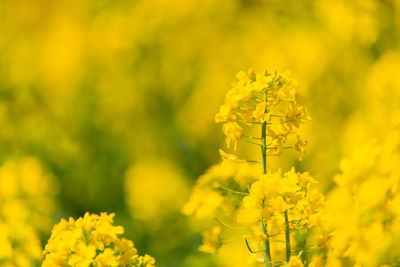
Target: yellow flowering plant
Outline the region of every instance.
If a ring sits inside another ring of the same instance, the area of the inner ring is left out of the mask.
[[[42,258],[41,237],[51,229],[52,222],[52,218],[57,208],[55,199],[58,192],[58,184],[56,179],[43,165],[40,161],[33,157],[20,157],[6,160],[0,167],[0,262],[1,266],[37,266]]]
[[[228,147],[232,146],[236,150],[238,141],[242,140],[259,147],[261,151],[261,161],[239,159],[236,155],[220,151],[222,162],[212,167],[198,179],[188,202],[183,209],[183,213],[201,218],[215,219],[210,228],[203,233],[203,244],[198,248],[206,252],[215,253],[226,235],[224,229],[228,232],[240,231],[244,239],[243,245],[247,246],[254,263],[261,263],[268,267],[275,266],[303,266],[306,262],[315,264],[312,256],[323,254],[323,238],[321,224],[321,213],[324,207],[324,196],[312,187],[316,182],[307,172],[299,173],[293,168],[286,172],[281,170],[273,171],[267,168],[267,157],[280,155],[283,150],[293,148],[303,156],[306,143],[297,133],[299,126],[309,119],[304,103],[304,99],[296,90],[297,82],[290,77],[290,73],[258,73],[251,69],[247,73],[241,72],[236,75],[237,80],[226,96],[225,101],[215,118],[216,122],[224,122],[223,129]],[[259,137],[246,135],[244,128],[260,127],[261,132]],[[296,136],[294,141],[292,136]]]
[[[351,155],[341,160],[340,171],[334,178],[337,185],[327,196],[327,216],[334,229],[329,242],[329,250],[327,260],[327,266],[342,266],[348,264],[356,266],[398,266],[400,261],[400,254],[398,248],[400,237],[400,171],[398,167],[400,160],[400,123],[384,132],[384,140],[374,140],[353,151]]]
[[[306,142],[297,135],[297,141],[291,146],[285,147],[289,136],[295,134],[298,128],[304,121],[309,119],[304,104],[304,99],[295,89],[297,82],[291,78],[290,73],[279,73],[271,74],[267,72],[261,73],[257,73],[251,68],[247,74],[244,72],[239,72],[236,76],[237,80],[227,94],[225,99],[225,103],[220,107],[219,112],[215,117],[215,122],[224,122],[223,131],[226,137],[226,141],[228,149],[232,144],[235,150],[236,150],[238,140],[242,138],[250,138],[243,135],[243,125],[251,126],[257,124],[262,126],[262,138],[271,142],[263,144],[266,152],[270,154],[279,155],[283,149],[294,148],[303,155]]]
[[[62,219],[59,223],[54,226],[51,236],[45,248],[44,252],[45,258],[42,264],[43,267],[62,266],[96,266],[100,267],[113,266],[154,267],[155,260],[150,255],[139,256],[133,242],[127,239],[118,237],[124,232],[123,226],[113,226],[113,220],[114,214],[108,214],[103,212],[99,215],[86,213],[84,216],[77,219],[69,218],[69,220]]]

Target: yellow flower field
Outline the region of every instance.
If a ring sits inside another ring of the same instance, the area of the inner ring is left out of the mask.
[[[121,266],[150,267],[337,266],[400,266],[400,16],[400,0],[180,0],[176,1],[156,0],[78,0],[62,1],[2,0],[0,4],[0,266]]]

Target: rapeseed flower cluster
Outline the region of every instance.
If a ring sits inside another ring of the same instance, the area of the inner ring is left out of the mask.
[[[44,253],[45,257],[42,266],[96,266],[100,267],[104,266],[123,266],[150,267],[154,266],[155,261],[150,255],[139,256],[133,242],[127,239],[118,237],[124,232],[123,226],[113,226],[113,220],[114,214],[101,213],[100,215],[86,213],[84,216],[77,219],[69,218],[69,220],[62,219],[59,223],[54,226],[51,236],[45,248]]]
[[[251,256],[249,261],[267,266],[301,266],[311,262],[315,267],[324,253],[325,240],[328,236],[321,217],[325,205],[324,196],[314,188],[315,181],[307,172],[301,173],[292,168],[285,173],[281,169],[274,171],[267,168],[267,157],[280,155],[284,149],[292,148],[300,152],[300,159],[303,155],[306,142],[297,134],[299,126],[309,119],[304,103],[304,99],[296,90],[296,81],[291,78],[289,73],[257,73],[250,69],[247,73],[241,72],[236,76],[237,80],[226,96],[225,101],[215,118],[216,122],[224,122],[223,131],[226,137],[227,147],[232,146],[236,151],[238,141],[242,140],[261,148],[261,161],[241,159],[237,156],[220,150],[222,162],[212,167],[198,179],[188,202],[183,208],[183,213],[195,216],[208,222],[209,228],[203,232],[203,244],[198,248],[204,252],[215,253],[232,231],[239,231]],[[257,137],[246,134],[255,126],[261,129],[261,134]]]
[[[58,192],[58,184],[54,178],[42,165],[38,160],[32,157],[6,160],[0,167],[0,261],[2,266],[37,266],[42,257],[41,240],[41,236],[50,230],[52,222],[51,218],[56,211],[55,198]]]
[[[266,127],[266,135],[271,138],[271,142],[268,146],[268,152],[279,155],[285,147],[289,135],[295,134],[298,128],[304,121],[309,119],[304,104],[304,100],[302,96],[296,92],[295,87],[298,83],[290,77],[290,73],[276,73],[272,74],[267,71],[263,73],[257,73],[251,68],[247,74],[242,71],[236,75],[237,81],[234,82],[232,87],[226,95],[224,104],[220,107],[219,112],[215,117],[216,122],[224,122],[223,131],[226,137],[226,142],[228,149],[232,144],[235,150],[236,150],[238,140],[244,137],[243,129],[243,125],[261,124],[265,123]],[[293,147],[300,152],[302,157],[306,143],[297,135],[297,140]]]
[[[400,262],[400,254],[398,248],[400,237],[400,171],[398,167],[400,160],[400,129],[399,124],[384,132],[384,140],[373,140],[354,150],[350,156],[342,160],[340,166],[340,173],[333,177],[337,185],[327,196],[328,205],[327,216],[334,230],[329,241],[328,266],[342,266],[347,263],[356,266],[398,266]]]

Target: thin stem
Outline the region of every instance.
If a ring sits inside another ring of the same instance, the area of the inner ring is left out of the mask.
[[[282,149],[291,149],[295,147],[293,146],[285,146],[287,147],[282,147]],[[268,147],[265,149],[278,149],[278,147]]]
[[[262,125],[262,132],[261,143],[262,141],[261,148],[262,155],[263,173],[266,174],[267,172],[267,164],[266,160],[267,160],[266,154],[267,149],[266,140],[266,123],[265,121]]]
[[[272,267],[271,261],[271,257],[270,246],[269,238],[267,237],[263,242],[263,249],[265,261],[265,266],[268,267]],[[266,224],[265,225],[262,215],[260,218],[261,231],[265,233],[265,234],[267,233]]]
[[[250,246],[246,238],[245,241],[245,242],[248,249],[252,254],[263,252],[265,252],[265,250],[263,250],[253,251]]]
[[[287,241],[282,240],[272,239],[270,239],[270,242],[285,243]]]
[[[218,182],[220,188],[221,188],[229,192],[236,194],[243,195],[247,196],[249,193],[237,191],[227,187]]]
[[[224,222],[216,217],[215,216],[215,220],[219,223],[225,227],[229,228],[227,229],[238,230],[248,230],[248,228],[242,227],[235,227],[228,224]]]
[[[274,114],[269,115],[272,117],[283,118],[288,118],[286,116],[278,115]]]
[[[297,252],[301,253],[300,252],[304,254],[305,251],[309,251],[320,250],[321,248],[319,246],[315,245],[313,246],[307,247],[296,249],[291,249],[291,251],[295,253]]]
[[[290,220],[289,222],[293,224],[300,224],[300,222],[304,219],[302,218],[301,218],[297,220]],[[297,192],[299,192],[298,190]]]
[[[261,146],[263,145],[256,142],[254,142],[250,140],[243,139],[243,141],[247,142],[251,144],[258,145],[256,146]]]
[[[268,153],[270,154],[267,154],[267,156],[279,156],[282,154],[280,153],[274,153],[276,154],[272,153]]]
[[[266,124],[268,125],[272,125],[273,123],[259,122],[255,121],[249,121],[241,120],[237,120],[238,122],[250,124],[257,124],[261,125],[265,123]],[[282,124],[280,123],[274,123],[275,124]],[[283,123],[285,123],[284,121]]]
[[[291,254],[290,241],[290,229],[289,224],[288,213],[286,209],[284,213],[285,221],[285,229],[286,247],[286,258],[287,262],[289,262]]]
[[[256,163],[261,163],[261,161],[255,160],[236,160],[241,162]]]
[[[256,103],[263,102],[263,100],[255,96],[254,96],[250,99],[254,101],[255,100],[260,101],[258,102],[255,101]]]
[[[261,138],[259,137],[248,136],[244,136],[245,138],[257,140],[261,140]]]
[[[277,233],[279,234],[271,234],[273,235],[269,234],[268,233],[268,237],[273,237],[282,235],[282,233]]]
[[[291,121],[284,121],[283,122],[279,122],[269,123],[266,124],[270,125],[280,125]]]
[[[264,222],[264,219],[261,215],[260,220],[260,225],[261,231],[267,235],[267,238],[263,241],[263,245],[265,262],[265,267],[272,267],[272,262],[270,248],[269,238],[267,234],[267,226]],[[261,144],[262,142],[261,149],[263,170],[264,175],[265,174],[267,173],[267,146],[266,142],[267,136],[266,125],[267,127],[267,123],[266,121],[262,123],[261,136]],[[267,92],[265,92],[264,95],[264,100],[267,101]],[[262,208],[264,208],[264,200],[262,203]],[[266,107],[264,112],[267,113],[267,107]]]
[[[288,123],[293,121],[295,120],[293,120],[285,120],[287,121],[282,121],[278,123],[280,124]]]
[[[248,121],[242,120],[236,120],[239,122],[253,124],[263,124],[260,122]]]

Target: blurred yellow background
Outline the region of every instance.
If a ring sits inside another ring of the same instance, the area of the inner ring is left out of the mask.
[[[299,163],[294,152],[288,152],[272,166],[286,168],[294,164],[299,170],[309,170],[324,192],[329,191],[333,183],[333,175],[338,172],[340,160],[354,148],[377,136],[399,116],[400,90],[400,2],[396,0],[183,0],[176,1],[156,0],[72,0],[68,1],[32,0],[0,1],[0,188],[13,183],[23,185],[27,182],[23,172],[32,173],[35,183],[43,184],[43,202],[32,204],[37,188],[0,192],[0,225],[7,225],[18,216],[20,222],[31,221],[27,215],[9,216],[11,199],[18,198],[38,223],[34,230],[43,244],[50,235],[51,225],[62,217],[80,217],[86,212],[116,212],[116,223],[122,225],[139,250],[150,254],[157,259],[157,266],[234,266],[222,256],[215,258],[196,250],[201,243],[196,224],[183,216],[180,211],[196,178],[209,166],[219,160],[218,148],[225,148],[220,126],[214,123],[214,116],[237,72],[252,67],[259,71],[290,70],[299,84],[299,91],[306,95],[312,120],[303,131],[309,145],[305,159]],[[258,150],[239,143],[239,150],[253,158],[259,156]],[[17,259],[17,266],[29,266],[29,260]],[[3,178],[6,172],[20,173]],[[32,210],[35,205],[42,208]]]

